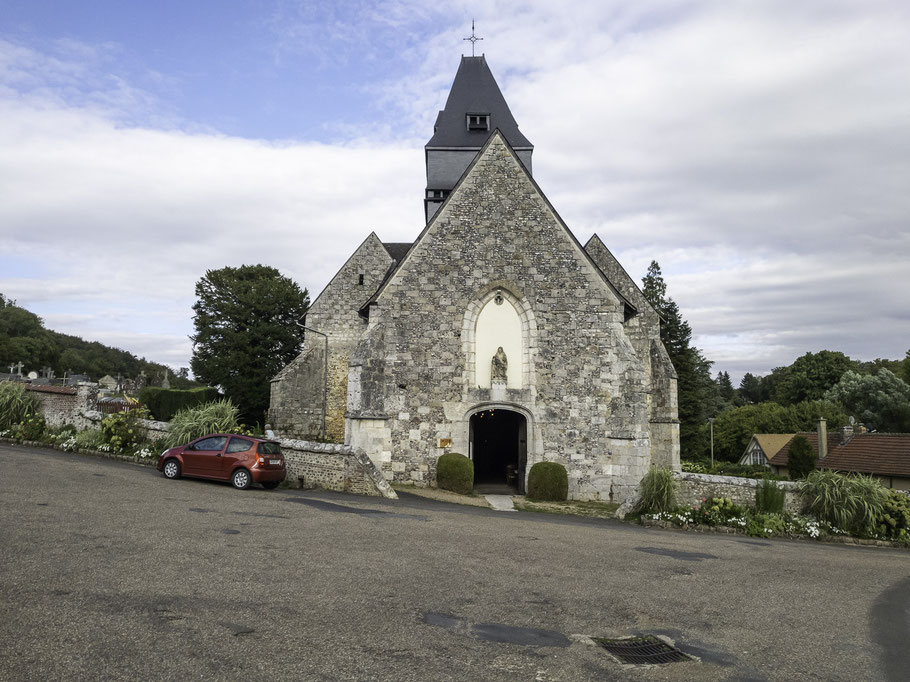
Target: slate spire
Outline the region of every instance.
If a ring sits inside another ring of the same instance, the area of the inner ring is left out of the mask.
[[[438,113],[433,135],[425,147],[427,175],[427,185],[425,198],[426,218],[428,222],[494,130],[499,129],[530,173],[533,146],[521,132],[483,55],[476,57],[462,57],[444,109]]]

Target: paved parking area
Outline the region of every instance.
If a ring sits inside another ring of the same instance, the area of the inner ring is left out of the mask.
[[[151,468],[55,452],[0,445],[0,680],[92,679],[517,680],[903,679],[910,666],[910,553],[891,549],[848,547],[645,529],[610,521],[463,507],[404,495],[397,501],[289,490],[237,492],[227,485],[187,480],[167,481]],[[639,633],[661,633],[703,660],[644,668],[623,668],[584,636],[624,636]]]

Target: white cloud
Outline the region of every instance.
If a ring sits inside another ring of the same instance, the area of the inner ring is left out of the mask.
[[[655,258],[708,357],[737,377],[746,371],[764,372],[810,350],[830,348],[863,358],[903,356],[910,334],[905,292],[910,286],[910,100],[910,10],[899,2],[627,3],[517,3],[493,0],[475,15],[485,54],[522,129],[535,145],[535,178],[582,242],[596,230],[636,279]],[[364,128],[329,125],[347,144],[281,143],[228,137],[208,130],[206,122],[178,122],[165,103],[104,71],[117,46],[59,45],[46,55],[8,43],[0,44],[0,154],[0,248],[41,271],[32,277],[0,274],[0,290],[39,309],[66,301],[99,311],[134,308],[133,316],[96,327],[99,333],[164,333],[175,306],[185,318],[177,336],[187,335],[193,284],[207,268],[258,261],[276,266],[316,293],[371,229],[387,240],[411,241],[421,229],[422,145],[444,100],[475,8],[456,1],[427,6],[412,0],[359,6],[329,15],[312,3],[285,3],[273,21],[276,59],[292,50],[314,50],[312,36],[324,35],[330,50],[317,59],[374,60],[397,45],[408,75],[366,85],[369,95],[399,122],[391,127],[387,116]],[[181,346],[161,342],[169,357]]]

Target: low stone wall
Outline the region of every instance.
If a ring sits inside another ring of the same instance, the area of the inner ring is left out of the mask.
[[[684,472],[676,475],[679,485],[676,497],[678,505],[692,506],[701,504],[702,499],[716,497],[730,498],[734,504],[745,506],[755,506],[755,490],[762,483],[757,479],[701,474]],[[784,509],[797,514],[802,506],[797,493],[797,484],[790,481],[776,481],[775,483],[786,491]]]
[[[287,480],[293,484],[297,483],[303,487],[320,487],[325,489],[366,495],[379,496],[395,499],[397,495],[379,470],[362,449],[344,445],[319,443],[301,440],[279,439],[287,466]]]

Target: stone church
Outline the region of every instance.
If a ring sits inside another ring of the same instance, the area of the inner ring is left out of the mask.
[[[533,144],[522,134],[484,58],[463,56],[447,100],[425,149],[427,185],[424,201],[427,223],[413,243],[387,243],[371,232],[311,305],[306,320],[307,332],[302,353],[272,380],[269,421],[280,437],[308,439],[321,434],[324,402],[327,437],[363,449],[389,480],[433,486],[438,456],[448,452],[462,452],[475,462],[475,482],[505,485],[523,493],[529,468],[538,461],[556,461],[567,467],[570,499],[622,501],[653,463],[680,469],[676,375],[659,335],[660,319],[634,282],[596,234],[582,246],[535,182],[532,173]]]

